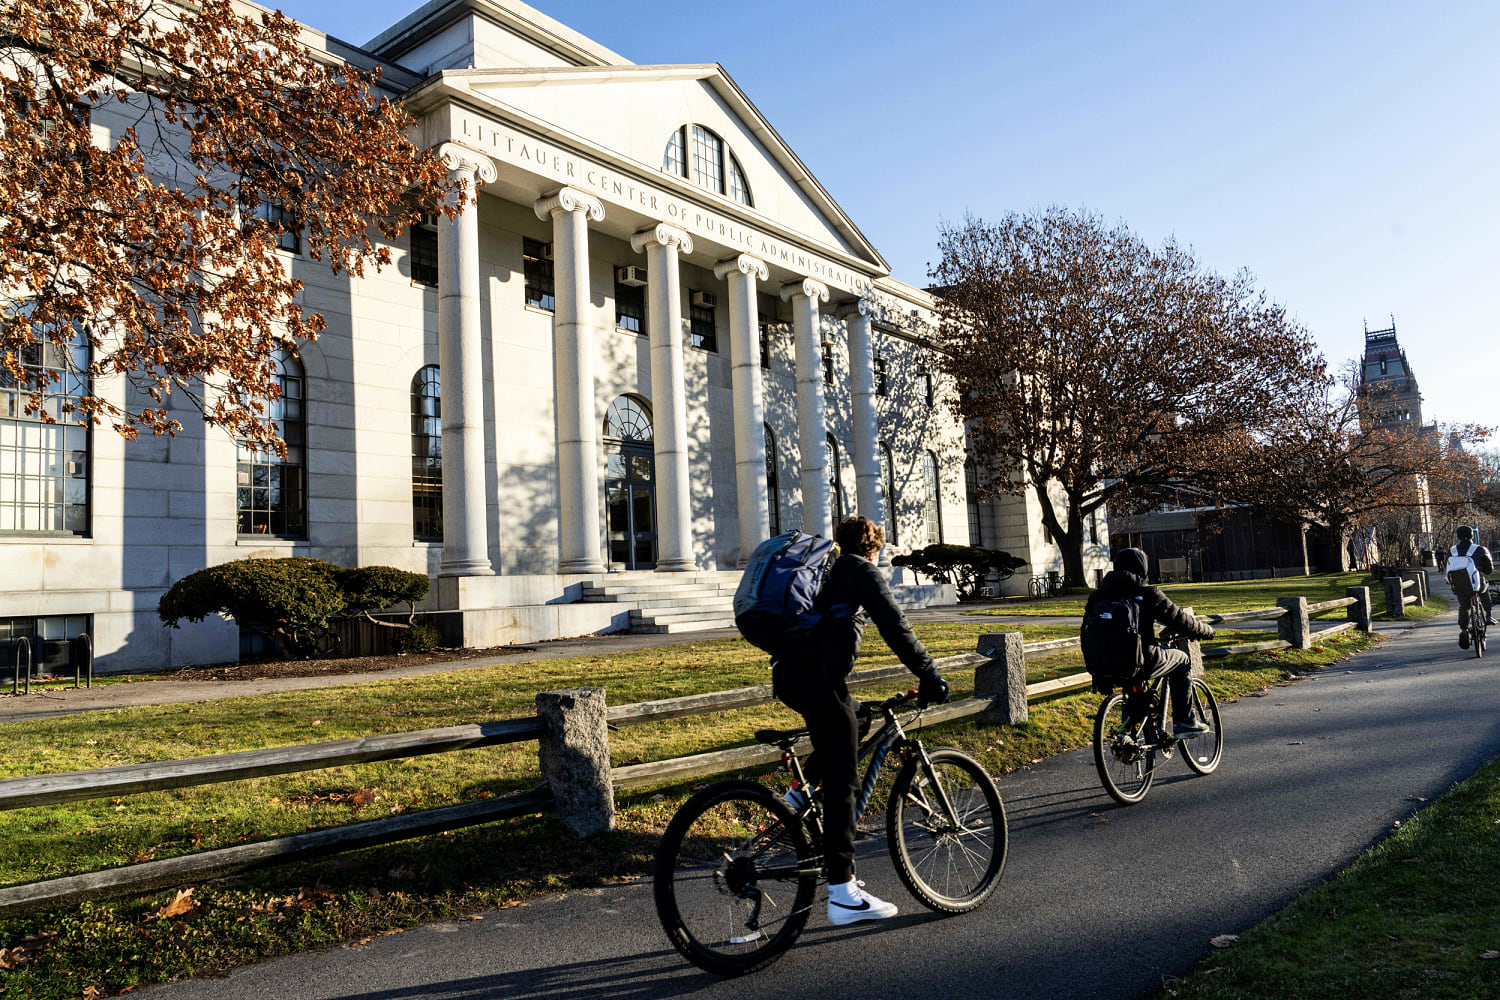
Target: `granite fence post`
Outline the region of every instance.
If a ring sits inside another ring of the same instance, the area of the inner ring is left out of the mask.
[[[604,688],[575,688],[541,693],[536,696],[537,714],[547,732],[539,739],[539,756],[542,776],[554,794],[556,815],[571,832],[581,838],[614,828],[614,808]]]
[[[1286,613],[1277,619],[1279,638],[1288,642],[1293,649],[1310,650],[1313,646],[1306,598],[1301,596],[1277,598],[1277,606],[1285,609]]]
[[[1349,621],[1355,622],[1358,629],[1365,632],[1371,632],[1373,613],[1369,587],[1347,587],[1345,596],[1355,598],[1356,603],[1347,607],[1347,616]]]
[[[1387,613],[1394,618],[1406,618],[1403,584],[1406,582],[1399,576],[1386,576],[1382,581],[1384,588]]]
[[[977,646],[978,652],[991,658],[976,668],[974,681],[976,697],[991,699],[991,704],[978,715],[978,722],[984,725],[1012,725],[1028,720],[1029,714],[1026,693],[1024,650],[1020,631],[981,635]]]

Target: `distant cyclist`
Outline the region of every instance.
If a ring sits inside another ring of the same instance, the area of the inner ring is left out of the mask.
[[[1459,603],[1459,646],[1467,650],[1470,643],[1468,631],[1469,597],[1477,592],[1484,610],[1486,623],[1493,626],[1492,605],[1488,575],[1494,571],[1492,556],[1488,549],[1473,542],[1473,529],[1467,525],[1459,525],[1455,530],[1457,543],[1450,548],[1447,563],[1447,574]]]
[[[1214,637],[1214,629],[1178,607],[1160,589],[1149,584],[1147,554],[1138,548],[1125,548],[1113,556],[1113,568],[1103,579],[1086,606],[1085,619],[1096,600],[1109,597],[1123,597],[1137,602],[1139,607],[1139,626],[1144,662],[1140,674],[1152,678],[1167,676],[1174,722],[1173,739],[1196,737],[1209,730],[1208,724],[1193,719],[1188,703],[1188,694],[1191,684],[1189,654],[1183,650],[1157,644],[1153,626],[1159,621],[1169,633],[1178,633],[1202,640]]]

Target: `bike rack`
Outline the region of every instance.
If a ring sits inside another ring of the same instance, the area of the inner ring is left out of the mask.
[[[21,673],[21,652],[24,647],[25,652],[26,668],[25,693],[29,694],[30,683],[32,668],[32,652],[29,637],[21,636],[15,640],[15,654],[12,693],[14,695],[19,693]]]
[[[94,661],[92,639],[86,632],[70,640],[70,646],[74,646],[74,651],[81,647],[82,657],[73,656],[75,671],[75,678],[74,689],[78,689],[86,666],[87,672],[85,686],[91,689],[92,685]]]

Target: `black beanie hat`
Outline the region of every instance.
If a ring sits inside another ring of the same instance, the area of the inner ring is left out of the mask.
[[[1124,572],[1134,574],[1143,578],[1147,576],[1148,566],[1148,559],[1146,554],[1143,550],[1136,548],[1126,548],[1116,553],[1113,557],[1113,564],[1115,569]]]
[[[1467,543],[1472,541],[1473,535],[1472,528],[1468,525],[1460,525],[1455,529],[1457,538],[1461,541]]]

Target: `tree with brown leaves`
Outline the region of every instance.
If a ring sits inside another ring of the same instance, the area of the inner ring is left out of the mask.
[[[1109,501],[1148,497],[1154,490],[1213,482],[1222,450],[1255,438],[1257,428],[1305,396],[1317,394],[1326,380],[1324,365],[1310,337],[1242,273],[1227,279],[1202,266],[1190,249],[1170,240],[1154,250],[1124,225],[1109,226],[1096,215],[1054,207],[1040,213],[1010,214],[994,225],[972,217],[940,231],[941,259],[931,274],[941,288],[940,335],[944,367],[956,382],[955,410],[968,429],[972,456],[988,474],[988,492],[1034,492],[1047,533],[1062,551],[1067,585],[1083,585],[1084,520]]]
[[[110,424],[125,437],[176,432],[165,398],[174,391],[190,397],[207,419],[255,446],[281,448],[266,406],[279,395],[274,353],[316,336],[325,321],[298,302],[302,287],[278,245],[300,240],[311,258],[356,277],[390,262],[389,242],[424,211],[456,211],[457,188],[435,155],[409,141],[412,122],[400,106],[377,92],[378,75],[303,46],[294,21],[224,0],[184,4],[161,0],[5,0],[0,5],[0,287],[0,388],[11,388],[11,404],[46,419]],[[118,375],[133,391],[113,394],[101,386]]]

